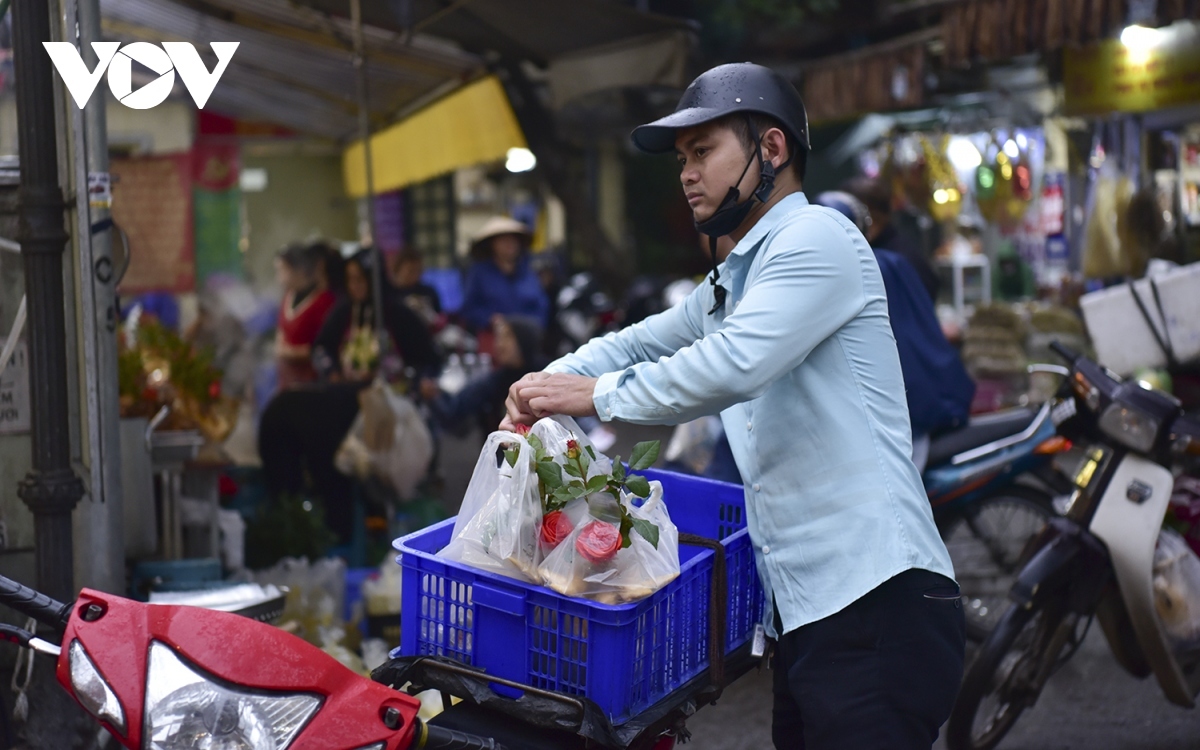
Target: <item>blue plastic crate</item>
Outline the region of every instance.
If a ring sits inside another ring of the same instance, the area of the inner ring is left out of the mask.
[[[585,696],[599,705],[613,724],[620,724],[654,704],[708,668],[709,611],[714,551],[690,545],[680,546],[681,575],[645,600],[621,605],[608,605],[562,595],[548,588],[485,572],[435,556],[450,541],[454,525],[451,519],[395,541],[403,580],[401,655],[444,655],[478,667],[497,676],[547,690]],[[727,652],[746,644],[763,614],[763,596],[745,523],[743,487],[686,475],[650,470],[644,475],[662,481],[671,516],[680,531],[723,541],[727,563]]]

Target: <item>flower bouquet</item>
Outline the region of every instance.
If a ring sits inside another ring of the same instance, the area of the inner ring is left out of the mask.
[[[586,596],[610,603],[626,601],[647,595],[679,575],[678,534],[662,502],[661,485],[626,472],[618,457],[616,463],[597,453],[570,418],[555,417],[542,420],[526,431],[493,433],[485,444],[457,520],[451,543],[438,554],[492,572],[541,583],[567,595]],[[630,465],[633,469],[649,468],[658,456],[659,444],[655,442],[636,445]]]

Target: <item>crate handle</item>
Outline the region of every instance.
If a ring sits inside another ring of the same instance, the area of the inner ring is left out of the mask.
[[[490,587],[477,581],[473,584],[472,599],[475,604],[516,616],[525,616],[525,598],[524,594],[513,593]]]
[[[679,533],[679,543],[708,548],[714,553],[709,614],[709,673],[710,683],[716,690],[716,695],[710,699],[715,701],[725,686],[724,649],[726,632],[727,598],[727,578],[725,549],[721,541],[685,533]]]

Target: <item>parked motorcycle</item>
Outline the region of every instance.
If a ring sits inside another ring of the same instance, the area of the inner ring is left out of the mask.
[[[1086,447],[1084,457],[1072,473],[1075,487],[1064,518],[1055,518],[1039,536],[1008,597],[1013,600],[968,669],[948,726],[947,743],[952,750],[989,750],[997,745],[1025,709],[1034,704],[1049,679],[1079,648],[1092,621],[1098,619],[1118,664],[1139,678],[1154,675],[1169,701],[1191,709],[1200,690],[1200,640],[1173,641],[1156,608],[1154,568],[1156,546],[1173,486],[1172,463],[1183,457],[1200,455],[1200,423],[1184,416],[1179,402],[1167,394],[1119,378],[1092,361],[1054,343],[1053,348],[1072,365],[1051,413],[1060,434]]]
[[[7,578],[0,577],[0,602],[64,634],[57,645],[11,625],[0,625],[0,637],[57,659],[56,677],[69,694],[125,747],[134,750],[181,750],[199,748],[243,748],[247,750],[410,750],[503,750],[495,740],[424,723],[418,718],[419,700],[356,674],[319,649],[279,629],[236,614],[179,606],[145,604],[86,588],[72,605],[58,602]]]
[[[1005,610],[1007,594],[1024,560],[1027,547],[1055,514],[1054,499],[1069,493],[1069,483],[1053,467],[1054,459],[1072,448],[1071,442],[1056,434],[1048,403],[1039,408],[1016,408],[974,417],[965,426],[933,439],[923,479],[940,533],[947,546],[962,593],[968,636],[977,642],[987,636]]]

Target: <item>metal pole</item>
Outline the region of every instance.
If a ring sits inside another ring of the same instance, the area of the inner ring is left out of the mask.
[[[88,499],[76,515],[78,563],[76,578],[80,585],[118,593],[123,591],[125,581],[124,498],[121,485],[120,424],[116,330],[118,321],[116,301],[116,271],[112,258],[112,228],[92,231],[111,218],[108,204],[93,200],[89,190],[89,175],[107,175],[109,166],[106,119],[106,96],[93,96],[82,111],[68,104],[75,136],[76,224],[79,251],[80,327],[86,360],[81,365],[85,375],[90,477]],[[64,0],[64,40],[74,40],[77,19],[78,48],[89,71],[98,63],[91,41],[102,41],[99,0]]]
[[[361,0],[350,0],[352,24],[354,28],[354,63],[356,70],[356,77],[358,105],[359,134],[364,146],[366,189],[366,204],[368,227],[374,252],[374,271],[372,275],[372,290],[376,330],[381,360],[388,351],[390,340],[384,322],[383,273],[384,260],[377,241],[375,216],[373,170],[370,135],[370,117],[366,67],[365,45],[361,9]]]
[[[35,516],[35,562],[39,589],[50,596],[65,601],[74,598],[72,531],[72,511],[83,494],[83,486],[71,467],[63,280],[63,251],[69,237],[64,229],[64,202],[58,171],[54,91],[50,60],[41,43],[51,41],[49,9],[42,3],[17,2],[12,5],[12,23],[20,163],[19,216],[18,240],[21,244],[28,301],[32,456],[32,468],[17,492]]]

